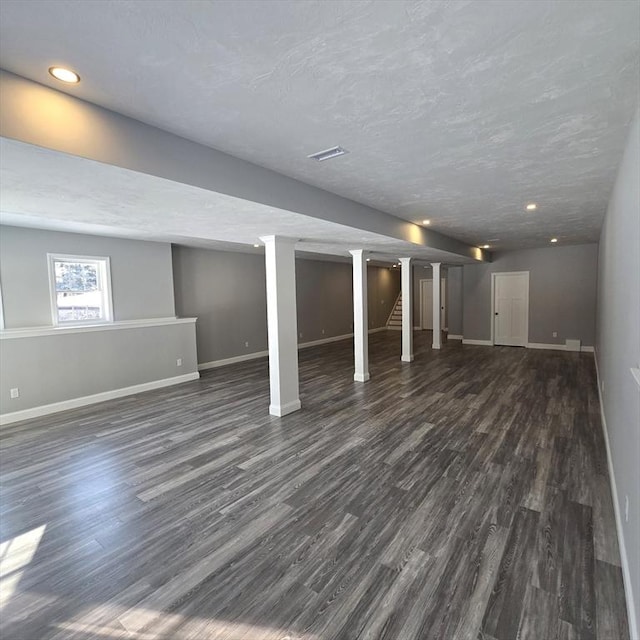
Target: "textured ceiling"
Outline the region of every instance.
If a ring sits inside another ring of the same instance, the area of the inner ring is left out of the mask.
[[[3,66],[11,71],[309,183],[413,221],[431,218],[435,229],[472,244],[488,242],[499,249],[546,245],[551,235],[569,243],[596,241],[638,96],[640,4],[635,0],[416,1],[384,0],[193,2],[141,1],[79,2],[3,0],[1,4],[0,51]],[[45,69],[55,62],[76,68],[84,79],[78,87],[65,88],[49,78]],[[339,144],[351,151],[347,156],[321,163],[306,159],[307,154]],[[540,204],[536,214],[525,214],[522,207],[531,200]]]
[[[368,250],[373,258],[395,262],[400,255],[454,264],[473,261],[445,252],[421,247],[377,234],[314,218],[109,165],[11,140],[0,138],[0,183],[2,187],[0,223],[4,224],[171,242],[226,250],[257,251],[253,246],[264,235],[280,235],[300,238],[296,248],[305,253],[349,257],[348,250],[356,247]],[[189,237],[184,236],[184,229],[189,229]]]

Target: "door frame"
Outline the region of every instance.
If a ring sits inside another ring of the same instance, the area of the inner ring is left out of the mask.
[[[530,279],[530,271],[512,271],[508,272],[491,272],[491,291],[490,312],[491,344],[495,346],[495,284],[496,276],[506,275],[517,276],[526,276],[526,311],[525,315],[526,323],[526,341],[525,348],[528,348],[529,338],[529,311]]]
[[[446,287],[447,283],[447,277],[441,277],[441,303],[443,302],[444,309],[442,310],[441,321],[441,330],[448,331],[448,327],[443,325],[448,324],[447,303]],[[423,301],[423,287],[422,283],[428,281],[432,281],[434,278],[421,278],[419,281],[419,312],[420,330],[424,330]],[[442,296],[442,290],[444,290],[444,296]]]

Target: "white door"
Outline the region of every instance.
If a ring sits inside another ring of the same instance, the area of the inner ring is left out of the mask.
[[[493,314],[494,344],[512,346],[527,346],[528,340],[529,276],[529,272],[516,272],[512,273],[492,273],[494,280],[493,285],[494,295]]]
[[[433,280],[420,280],[421,288],[421,329],[433,330]],[[441,281],[441,328],[445,329],[446,289],[446,278]]]

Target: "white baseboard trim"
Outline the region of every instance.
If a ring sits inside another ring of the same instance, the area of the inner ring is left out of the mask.
[[[454,334],[448,334],[447,337],[448,340],[458,340],[463,341],[463,337],[462,335]]]
[[[178,384],[198,379],[201,375],[197,372],[148,382],[81,397],[4,414],[0,415],[0,425],[10,424],[19,421],[26,420],[106,401]]]
[[[301,409],[301,402],[300,399],[283,404],[279,405],[270,404],[269,411],[270,414],[278,417],[282,417],[289,414]]]
[[[526,348],[532,349],[549,350],[568,351],[572,351],[567,349],[565,344],[539,343],[528,343]],[[580,351],[594,353],[594,346],[581,346]]]
[[[541,343],[527,343],[526,347],[529,349],[548,350],[553,350],[566,351],[566,347],[565,344]]]
[[[621,564],[625,594],[626,605],[630,636],[631,640],[637,640],[640,636],[638,632],[637,622],[635,612],[632,583],[622,524],[622,516],[620,511],[616,481],[605,414],[601,388],[601,381],[598,364],[597,352],[594,351],[595,355],[594,360],[595,362],[602,428],[604,435],[611,491],[615,517],[619,548],[621,559]]]
[[[255,352],[218,360],[198,364],[198,370],[201,371],[224,366],[261,358],[268,356],[268,351],[258,351],[260,352]]]
[[[386,329],[394,331],[402,331],[402,327],[400,326],[387,326]]]
[[[383,326],[377,328],[369,329],[369,334],[381,332],[385,331],[389,328],[387,326]],[[353,334],[349,334],[348,338],[349,337],[352,337]]]
[[[363,374],[359,373],[354,373],[354,381],[359,382],[365,382],[369,380],[370,378],[370,373],[368,372]]]
[[[493,346],[493,342],[490,340],[480,340],[468,339],[462,338],[462,342],[463,344],[472,345],[489,346]]]
[[[201,371],[265,357],[269,355],[268,350],[255,352],[232,357],[198,364],[198,370]],[[299,349],[303,349],[353,338],[354,333],[349,333],[297,344]],[[367,333],[372,334],[380,332],[387,331],[388,327],[384,326],[376,328],[369,329]]]

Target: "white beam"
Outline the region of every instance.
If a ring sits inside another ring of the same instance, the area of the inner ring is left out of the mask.
[[[441,349],[441,268],[441,263],[431,263],[433,274],[432,296],[433,302],[433,334],[432,349]]]
[[[353,264],[353,291],[354,313],[354,356],[355,364],[354,381],[364,382],[370,379],[368,364],[368,317],[367,284],[367,264],[364,250],[352,250]]]
[[[270,401],[269,414],[277,416],[284,416],[301,408],[299,396],[296,293],[295,268],[295,246],[296,240],[277,236],[266,236],[261,238],[265,245],[267,308],[270,387]]]
[[[400,258],[401,268],[402,313],[402,353],[401,360],[404,362],[411,362],[414,360],[413,345],[413,296],[412,277],[411,258]]]

